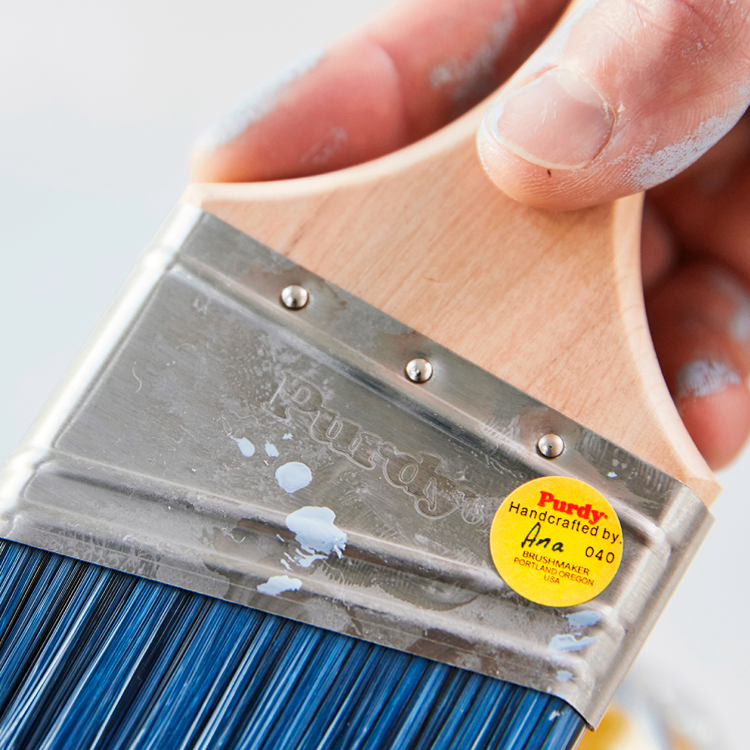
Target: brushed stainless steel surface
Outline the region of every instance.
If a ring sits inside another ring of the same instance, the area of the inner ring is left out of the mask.
[[[0,472],[0,530],[3,537],[257,608],[552,693],[572,703],[592,725],[597,723],[709,526],[710,517],[698,497],[679,482],[207,214],[190,207],[179,207],[166,223],[87,346],[21,446]],[[591,603],[568,609],[547,608],[525,600],[503,584],[491,561],[488,539],[490,524],[500,502],[522,482],[551,473],[577,477],[601,491],[618,511],[625,536],[623,563],[612,584]],[[441,376],[417,385],[404,378],[404,363],[417,358],[429,360]],[[305,287],[314,303],[292,312],[279,303],[281,291],[293,283]],[[538,454],[539,435],[560,435],[567,450],[552,462]],[[559,635],[572,635],[575,650],[556,650]],[[570,616],[582,610],[594,613],[581,619]]]

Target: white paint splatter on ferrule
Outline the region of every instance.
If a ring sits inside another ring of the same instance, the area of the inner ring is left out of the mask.
[[[275,445],[266,440],[265,446],[265,450],[266,454],[270,457],[279,457],[279,452]]]
[[[590,627],[597,624],[601,619],[601,613],[591,610],[584,610],[565,615],[566,618],[572,628],[577,628]]]
[[[291,494],[309,485],[312,480],[312,474],[309,468],[306,464],[299,462],[288,462],[277,468],[275,473],[276,481],[283,490],[289,494]]]
[[[302,585],[302,580],[283,575],[273,576],[266,582],[257,586],[259,592],[275,596],[286,591],[295,591],[300,589]]]
[[[251,441],[244,437],[242,438],[237,438],[231,437],[237,443],[238,447],[242,454],[246,457],[252,457],[255,453],[255,447]]]
[[[728,365],[718,360],[697,360],[687,364],[680,369],[677,375],[677,398],[696,397],[702,398],[724,392],[729,386],[740,384],[742,380],[738,373]]]
[[[336,516],[333,510],[324,506],[306,506],[289,514],[285,520],[287,528],[295,535],[297,541],[303,549],[309,553],[327,556],[335,552],[340,559],[348,541],[347,534],[334,523]]]
[[[596,636],[586,636],[580,637],[570,634],[558,634],[552,638],[548,646],[549,651],[553,653],[567,653],[581,650],[591,645],[597,640]]]

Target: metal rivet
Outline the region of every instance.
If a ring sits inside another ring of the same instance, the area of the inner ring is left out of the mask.
[[[432,376],[433,372],[433,368],[430,362],[423,358],[416,358],[407,363],[405,370],[407,376],[413,383],[423,383],[429,380]]]
[[[544,457],[548,459],[558,458],[563,452],[565,448],[564,440],[558,435],[553,433],[547,433],[538,440],[537,447],[538,452]]]
[[[283,289],[281,293],[281,301],[286,308],[293,310],[298,310],[304,308],[307,304],[309,300],[309,295],[306,289],[299,285],[290,285]]]

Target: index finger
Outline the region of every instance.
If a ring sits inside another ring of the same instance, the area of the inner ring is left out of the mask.
[[[565,5],[564,0],[471,0],[412,0],[391,8],[328,51],[310,58],[252,96],[198,141],[192,160],[192,174],[197,181],[253,181],[303,176],[354,165],[391,152],[434,131],[484,98],[512,73],[541,40]]]

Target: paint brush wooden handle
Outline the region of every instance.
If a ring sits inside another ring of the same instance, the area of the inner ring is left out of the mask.
[[[200,207],[593,430],[687,484],[710,505],[720,488],[685,430],[666,387],[651,342],[644,308],[640,271],[641,195],[579,211],[558,214],[524,206],[505,196],[486,178],[475,150],[475,135],[482,110],[480,106],[443,130],[400,151],[364,165],[317,177],[253,184],[197,184],[189,187],[181,200]]]

